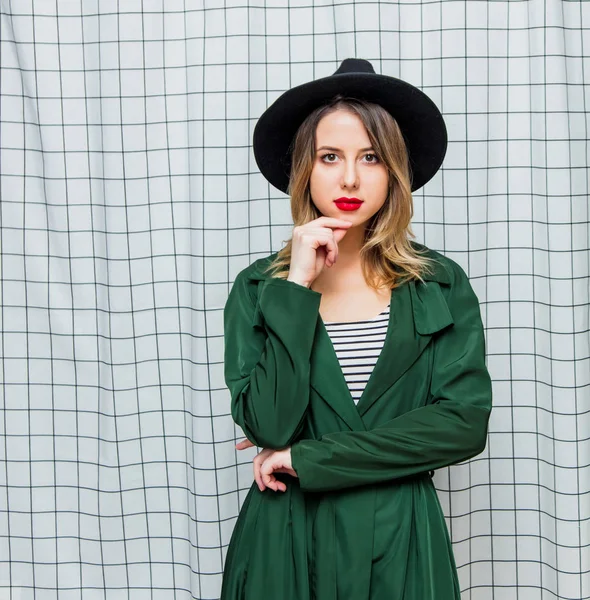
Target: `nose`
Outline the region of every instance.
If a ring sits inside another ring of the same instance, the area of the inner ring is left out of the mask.
[[[343,188],[348,188],[353,189],[358,187],[358,173],[355,159],[351,161],[346,161],[345,164],[341,184]]]

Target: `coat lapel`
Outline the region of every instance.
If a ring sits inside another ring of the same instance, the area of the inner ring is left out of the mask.
[[[354,402],[340,366],[333,344],[322,320],[318,315],[318,321],[314,343],[311,355],[311,362],[310,385],[341,418],[351,430],[365,430],[364,423]]]
[[[315,338],[310,360],[311,364],[310,384],[331,408],[338,414],[351,430],[362,431],[366,429],[362,416],[412,365],[420,356],[435,333],[453,324],[453,319],[440,286],[450,284],[449,276],[440,264],[433,273],[424,277],[424,282],[411,281],[393,289],[386,338],[381,352],[357,406],[350,393],[331,340],[322,319],[318,316]],[[259,272],[252,273],[251,278],[260,280],[266,277]]]
[[[388,327],[384,344],[381,352],[365,388],[356,407],[347,385],[332,343],[321,318],[319,318],[314,345],[311,357],[311,385],[347,424],[351,430],[365,430],[366,428],[361,417],[412,365],[422,353],[435,333],[454,323],[439,284],[445,282],[432,279],[422,283],[410,282],[392,290]]]
[[[428,340],[421,336],[415,334],[410,289],[411,284],[406,284],[392,290],[389,324],[385,341],[378,359],[357,406],[358,412],[362,415],[375,403],[380,396],[400,378],[422,352]]]
[[[452,324],[453,320],[438,282],[432,281],[423,283],[412,281],[393,290],[388,331],[381,353],[357,406],[359,414],[363,415],[380,397],[388,389],[409,369],[422,353],[430,341],[433,334]]]

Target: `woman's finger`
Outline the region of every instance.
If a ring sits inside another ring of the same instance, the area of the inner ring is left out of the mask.
[[[338,249],[337,244],[334,239],[333,234],[327,245],[328,253],[328,259],[330,266],[335,263],[338,255]]]
[[[272,457],[270,457],[261,465],[260,470],[263,484],[267,487],[269,487],[275,491],[286,491],[286,485],[282,482],[277,480],[273,474],[274,468]]]
[[[266,458],[273,454],[274,450],[265,448],[259,453],[254,457],[253,462],[254,478],[261,492],[267,487],[264,485],[260,471],[260,467]]]
[[[260,466],[262,461],[259,459],[260,453],[253,461],[254,478],[261,492],[265,490],[265,486],[262,480],[262,477],[260,473]]]
[[[276,478],[272,475],[272,471],[268,472],[264,471],[265,465],[264,463],[260,468],[260,472],[263,485],[272,489],[276,491],[276,487],[275,484]]]
[[[286,491],[286,485],[282,482],[276,479],[274,475],[271,475],[263,477],[263,483],[274,491]]]
[[[246,439],[243,440],[236,444],[236,449],[241,450],[245,449],[249,447],[253,447],[254,445],[250,440]]]

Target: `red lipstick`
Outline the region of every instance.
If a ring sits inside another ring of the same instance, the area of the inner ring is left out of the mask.
[[[362,201],[357,198],[352,197],[350,198],[346,197],[342,197],[335,200],[334,202],[339,209],[345,211],[353,211],[358,209],[361,205]]]

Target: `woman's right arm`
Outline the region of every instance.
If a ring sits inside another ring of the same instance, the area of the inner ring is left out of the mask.
[[[240,273],[235,280],[224,309],[224,376],[231,395],[231,413],[234,420],[242,429],[249,440],[259,447],[281,449],[292,444],[301,432],[308,406],[310,390],[310,358],[319,312],[321,294],[292,281],[269,277],[259,285],[257,302],[250,298],[247,277]],[[261,323],[253,321],[258,309]]]

